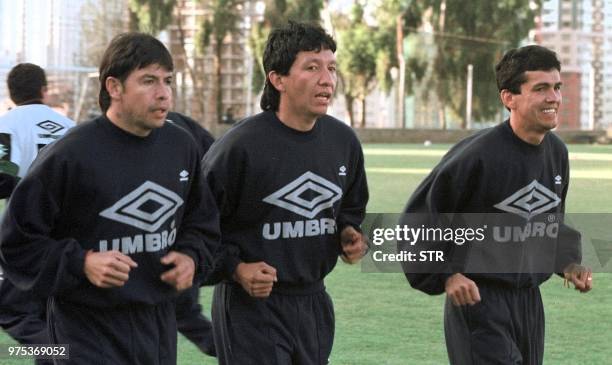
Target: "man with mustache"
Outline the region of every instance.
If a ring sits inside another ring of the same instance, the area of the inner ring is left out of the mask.
[[[195,276],[204,275],[209,270],[218,238],[218,215],[212,195],[201,179],[198,148],[186,131],[165,121],[172,104],[172,57],[160,41],[149,35],[138,33],[125,33],[114,38],[105,52],[100,67],[100,88],[99,102],[104,115],[74,128],[61,139],[43,151],[14,192],[0,226],[0,251],[6,274],[21,290],[31,289],[39,297],[48,297],[48,316],[50,343],[70,345],[69,359],[55,359],[60,364],[126,363],[135,364],[176,364],[176,338],[175,299],[178,292],[191,287]]]

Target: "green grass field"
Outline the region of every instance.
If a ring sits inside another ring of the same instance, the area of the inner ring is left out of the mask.
[[[336,337],[330,364],[355,365],[380,365],[447,364],[442,323],[443,296],[431,297],[411,289],[402,274],[362,273],[359,265],[351,266],[339,263],[336,269],[327,277],[326,284],[335,304],[336,318]],[[554,277],[542,286],[546,312],[546,337],[545,364],[557,365],[594,364],[612,364],[612,274],[597,273],[594,277],[595,288],[591,293],[583,294],[563,287],[561,278]],[[436,145],[425,148],[421,145],[364,145],[371,197],[368,212],[389,213],[400,212],[412,192],[428,171],[438,162],[449,145]],[[567,212],[596,213],[612,212],[612,146],[577,146],[570,146],[572,177],[567,205]],[[214,360],[199,353],[196,348],[183,338],[179,338],[179,364],[216,364]],[[206,287],[202,292],[202,302],[208,309],[212,290]],[[0,364],[28,364],[32,362],[1,359]],[[12,343],[7,336],[0,334],[0,343]]]

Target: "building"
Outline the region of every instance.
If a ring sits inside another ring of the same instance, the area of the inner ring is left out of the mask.
[[[55,96],[57,103],[73,106],[78,103],[80,76],[84,73],[90,72],[92,68],[81,65],[82,56],[81,39],[81,8],[88,0],[17,0],[15,1],[0,1],[0,60],[0,103],[4,103],[8,96],[5,83],[6,77],[11,68],[17,63],[26,62],[37,64],[46,70],[51,94]],[[68,116],[74,118],[74,108],[68,108]]]
[[[225,36],[221,49],[221,58],[217,60],[215,39],[211,37],[209,46],[203,49],[197,44],[203,21],[213,17],[212,1],[179,0],[175,9],[175,20],[169,28],[168,44],[175,61],[177,96],[175,104],[178,110],[191,115],[209,128],[215,125],[218,118],[216,103],[216,61],[221,69],[221,91],[222,95],[221,118],[225,123],[240,119],[253,113],[254,102],[253,94],[258,92],[251,89],[251,80],[254,67],[248,41],[252,26],[263,14],[262,1],[245,1],[237,5],[236,9],[241,15],[236,25],[236,32]]]
[[[541,16],[537,18],[534,41],[556,51],[562,63],[563,95],[564,99],[560,117],[560,128],[575,129],[599,129],[612,127],[612,0],[595,0],[591,1],[575,0],[547,0],[543,2]]]

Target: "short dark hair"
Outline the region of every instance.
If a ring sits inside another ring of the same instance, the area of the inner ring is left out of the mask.
[[[268,75],[272,70],[281,75],[287,75],[296,58],[298,53],[304,51],[314,51],[318,52],[323,49],[328,49],[335,53],[336,49],[336,44],[332,37],[320,26],[316,24],[289,21],[286,25],[273,30],[269,36],[266,44],[263,56],[263,65],[266,76],[264,88],[260,103],[261,109],[277,111],[279,107],[280,99],[280,94],[269,81]]]
[[[555,52],[541,46],[535,45],[531,45],[515,49],[512,49],[506,52],[495,68],[497,85],[500,92],[505,89],[509,90],[512,94],[520,94],[520,88],[522,84],[526,82],[525,71],[548,71],[554,69],[561,71],[561,66],[559,61]]]
[[[135,32],[121,33],[113,39],[105,51],[99,69],[100,90],[99,95],[99,104],[103,112],[107,111],[111,103],[110,95],[106,89],[105,80],[109,77],[114,77],[118,79],[123,83],[128,77],[130,73],[134,70],[146,67],[153,64],[158,64],[169,71],[174,71],[172,57],[164,45],[158,39],[148,34]]]
[[[11,100],[17,105],[20,105],[32,101],[43,100],[42,88],[47,86],[47,81],[45,71],[37,65],[30,63],[20,63],[11,69],[7,78],[7,84]]]

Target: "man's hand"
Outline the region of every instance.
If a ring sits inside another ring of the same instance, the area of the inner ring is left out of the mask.
[[[277,276],[276,269],[262,261],[263,262],[249,263],[241,263],[237,266],[233,276],[234,280],[238,282],[250,296],[257,298],[265,298],[269,296],[272,290],[273,285],[277,280]]]
[[[340,256],[343,261],[350,264],[354,264],[358,262],[366,253],[368,248],[364,240],[363,234],[359,232],[352,226],[346,226],[342,231],[340,235],[340,241],[343,251],[341,256]]]
[[[460,273],[456,273],[447,279],[445,285],[445,290],[447,295],[452,300],[453,304],[457,306],[469,304],[469,305],[473,305],[481,301],[479,290],[475,282],[466,277]]]
[[[576,289],[583,293],[585,293],[591,290],[593,282],[591,269],[577,264],[570,264],[564,271],[564,276],[566,280],[573,283]]]
[[[118,251],[114,251],[98,252],[90,251],[85,255],[84,268],[84,272],[88,280],[94,285],[101,288],[106,288],[119,287],[123,286],[128,279],[130,270],[137,267],[137,263],[128,256]]]
[[[161,280],[170,285],[176,288],[177,291],[185,290],[193,285],[193,280],[195,273],[195,262],[190,256],[173,250],[161,258],[161,264],[168,265],[174,264],[173,268],[165,272],[161,276]]]

